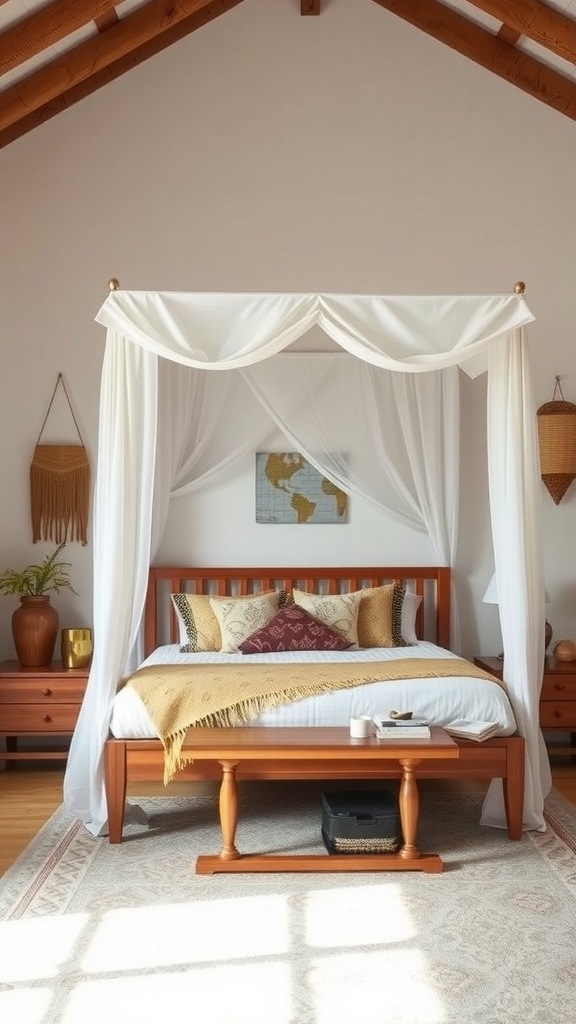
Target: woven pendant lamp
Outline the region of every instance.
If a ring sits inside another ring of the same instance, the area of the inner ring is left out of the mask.
[[[552,401],[546,403],[537,410],[537,418],[542,479],[555,504],[559,504],[572,482],[576,477],[576,404],[565,401],[560,384],[560,377],[556,376]],[[562,399],[555,399],[558,392]]]

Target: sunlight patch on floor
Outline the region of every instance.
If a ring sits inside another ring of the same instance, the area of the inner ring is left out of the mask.
[[[246,958],[278,956],[289,951],[288,903],[285,896],[273,895],[209,900],[178,904],[114,910],[105,913],[82,961],[82,969],[88,973],[100,973],[104,971],[132,970]]]
[[[89,920],[89,914],[79,914],[56,916],[50,915],[9,920],[0,923],[0,986],[22,982],[52,978],[58,976],[63,965],[72,957],[78,939]],[[10,1021],[9,1017],[0,1016],[0,1020]]]
[[[290,966],[284,963],[222,965],[120,978],[79,982],[75,985],[64,1013],[59,1019],[61,1024],[102,1024],[107,1021],[113,1024],[122,1020],[136,1021],[140,1024],[156,1024],[160,1021],[177,1021],[183,1024],[294,1024],[294,1008]]]
[[[305,915],[305,932],[308,945],[321,948],[361,946],[405,942],[417,933],[412,919],[404,905],[400,886],[388,884],[358,888],[340,888],[322,891],[313,891],[308,894]]]
[[[447,1018],[442,1002],[427,979],[427,965],[425,957],[418,949],[408,949],[345,953],[316,958],[310,979],[314,1009],[312,1017],[314,1024],[377,1024],[392,1021],[396,1024],[442,1024]]]
[[[31,989],[21,988],[15,991],[0,991],[0,1021],[7,1024],[43,1024],[53,996],[52,992],[45,988],[39,988]]]
[[[56,1011],[59,1024],[100,1024],[128,1019],[147,1024],[174,1017],[184,1024],[294,1024],[297,1019],[312,1024],[381,1024],[444,1024],[447,1014],[430,975],[425,954],[417,948],[417,929],[400,883],[379,882],[358,886],[342,884],[326,889],[209,899],[166,905],[112,909],[92,907],[93,914],[49,915],[9,921],[0,925],[0,1021],[12,1024],[41,1024]]]

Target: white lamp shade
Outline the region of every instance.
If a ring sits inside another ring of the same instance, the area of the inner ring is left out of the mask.
[[[496,573],[494,572],[487,586],[482,599],[483,603],[498,604],[498,593]],[[545,594],[545,603],[549,603],[550,601],[549,595],[546,589]]]
[[[494,572],[487,586],[482,599],[483,603],[498,604],[498,591],[497,586],[496,573]]]

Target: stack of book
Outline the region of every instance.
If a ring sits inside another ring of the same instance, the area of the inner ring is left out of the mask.
[[[376,738],[381,739],[392,739],[397,741],[401,741],[405,739],[426,738],[430,738],[430,727],[427,721],[421,718],[391,718],[376,716],[373,719],[376,730]]]

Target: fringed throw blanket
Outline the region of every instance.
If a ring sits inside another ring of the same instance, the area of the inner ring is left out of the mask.
[[[136,692],[147,710],[165,750],[164,782],[168,784],[179,768],[194,758],[181,757],[182,745],[189,727],[237,726],[246,723],[265,711],[307,697],[382,680],[463,676],[486,679],[501,684],[499,680],[466,660],[458,658],[411,659],[365,663],[293,663],[246,665],[170,665],[148,666],[137,671],[126,681]]]

